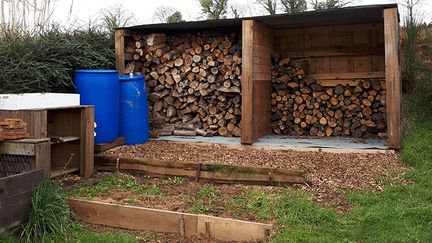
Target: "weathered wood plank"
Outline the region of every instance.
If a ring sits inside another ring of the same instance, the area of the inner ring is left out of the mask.
[[[254,48],[253,52],[254,60],[257,59],[253,65],[253,78],[252,82],[253,112],[252,116],[253,122],[252,130],[253,130],[252,140],[254,142],[261,137],[271,133],[271,100],[267,97],[271,97],[271,56],[274,44],[273,31],[262,23],[255,21],[253,29],[254,33],[253,36]]]
[[[269,238],[272,229],[272,225],[259,223],[238,220],[222,218],[212,216],[204,215],[198,215],[197,233],[204,235],[208,232],[210,238],[214,238],[219,240],[234,241],[240,241],[257,242],[265,240]]]
[[[43,169],[45,177],[49,177],[50,176],[51,164],[51,148],[49,140],[47,140],[47,141],[35,144],[34,147],[35,151],[35,155],[33,168],[38,169]]]
[[[118,137],[116,140],[110,143],[106,143],[96,144],[94,145],[95,149],[95,153],[101,153],[107,150],[115,147],[120,146],[125,144],[125,137]]]
[[[27,219],[32,193],[34,189],[44,178],[44,171],[41,169],[6,177],[0,178],[0,234],[2,234],[5,230],[17,227]]]
[[[38,169],[32,171],[19,174],[11,176],[0,178],[0,199],[6,198],[16,194],[19,194],[33,189],[37,185],[44,179],[43,173],[43,169]]]
[[[400,75],[399,52],[399,24],[397,8],[392,8],[388,9],[384,9],[384,28],[385,50],[385,61],[386,87],[387,91],[386,95],[387,115],[387,121],[388,147],[391,149],[400,149],[402,145],[401,143],[402,137],[401,114],[401,84]]]
[[[169,211],[130,206],[117,205],[99,202],[74,199],[70,199],[69,204],[76,217],[80,220],[89,223],[136,230],[146,230],[159,232],[180,233],[180,221],[184,220],[184,235],[189,236],[196,235],[197,229],[197,215]]]
[[[84,222],[128,229],[141,230],[149,230],[159,232],[177,233],[184,236],[203,235],[217,240],[238,241],[260,241],[265,240],[270,236],[272,228],[271,224],[266,224],[202,215],[191,214],[147,208],[112,204],[100,202],[75,199],[70,199],[69,204],[72,210],[78,219]]]
[[[375,78],[384,78],[386,73],[382,72],[355,72],[339,73],[335,72],[333,73],[321,73],[311,74],[310,76],[315,79],[320,80],[334,80],[359,79],[366,78],[370,79]]]
[[[300,183],[304,183],[304,177],[300,171],[283,168],[274,169],[274,168],[251,166],[223,165],[224,164],[200,164],[200,168],[199,179],[207,180],[222,183],[237,183],[254,184],[277,185]],[[167,176],[177,176],[193,178],[197,178],[197,172],[198,164],[176,161],[166,161],[142,158],[118,158],[103,156],[95,156],[95,163],[99,169],[112,169],[135,170],[143,171],[152,174]]]

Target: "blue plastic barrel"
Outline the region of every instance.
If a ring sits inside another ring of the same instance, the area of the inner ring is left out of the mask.
[[[127,145],[138,144],[147,142],[149,139],[148,110],[147,95],[145,87],[144,76],[142,75],[137,75],[133,76],[120,76],[120,122],[119,135],[125,137]]]
[[[119,83],[118,72],[115,70],[75,70],[75,91],[80,94],[80,101],[81,105],[94,105],[95,113],[95,130],[96,134],[95,139],[95,143],[108,143],[116,140],[118,136],[119,120]]]

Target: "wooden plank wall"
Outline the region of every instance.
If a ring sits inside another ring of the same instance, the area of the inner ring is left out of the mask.
[[[337,26],[319,27],[277,30],[274,31],[275,47],[275,51],[283,57],[287,57],[303,61],[306,72],[325,84],[329,83],[334,85],[340,82],[335,82],[336,79],[346,83],[349,80],[365,78],[385,78],[384,37],[384,32],[383,23],[377,23],[375,24],[341,25]]]
[[[42,169],[24,173],[2,178],[0,178],[0,227],[0,234],[2,234],[5,230],[17,227],[27,219],[30,202],[34,187],[44,180],[44,173]]]
[[[386,95],[387,113],[387,121],[388,147],[391,149],[400,149],[402,145],[402,136],[401,113],[401,86],[399,56],[399,22],[397,8],[384,9],[384,27],[385,31],[384,35],[385,39],[385,67],[387,91]]]
[[[243,20],[242,41],[242,60],[243,64],[242,69],[242,136],[241,140],[243,144],[253,144],[258,138],[271,133],[271,100],[267,97],[271,97],[271,54],[273,50],[273,37],[272,30],[260,23],[254,20]]]
[[[254,125],[253,130],[253,141],[255,141],[259,138],[272,133],[271,126],[271,89],[271,55],[273,51],[273,42],[274,42],[272,30],[266,26],[256,21],[255,20],[254,26],[253,47],[254,51],[253,56],[253,118]]]
[[[48,133],[47,128],[47,110],[18,110],[14,111],[10,110],[0,110],[0,120],[7,118],[19,118],[26,122],[28,126],[28,130],[31,138],[46,138]]]

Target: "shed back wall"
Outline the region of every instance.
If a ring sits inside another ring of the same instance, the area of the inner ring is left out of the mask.
[[[384,78],[385,65],[384,50],[384,32],[383,23],[370,24],[346,25],[322,27],[305,28],[274,30],[274,49],[283,58],[288,57],[294,59],[306,61],[305,71],[318,80],[344,80],[360,78]]]

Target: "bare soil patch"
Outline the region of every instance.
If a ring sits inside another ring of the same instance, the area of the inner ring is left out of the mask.
[[[255,214],[244,209],[244,200],[249,192],[266,192],[270,193],[284,190],[284,188],[261,186],[230,184],[216,184],[197,182],[183,178],[153,178],[139,172],[134,173],[128,173],[123,175],[133,175],[134,181],[145,189],[136,191],[129,189],[120,188],[116,189],[114,185],[107,193],[93,197],[83,196],[82,197],[93,200],[110,203],[136,206],[181,212],[211,215],[213,216],[268,223],[270,220],[262,220]],[[68,190],[81,187],[90,187],[107,176],[111,176],[113,172],[98,172],[93,178],[87,179],[80,178],[76,176],[68,176],[62,180],[63,186]]]

